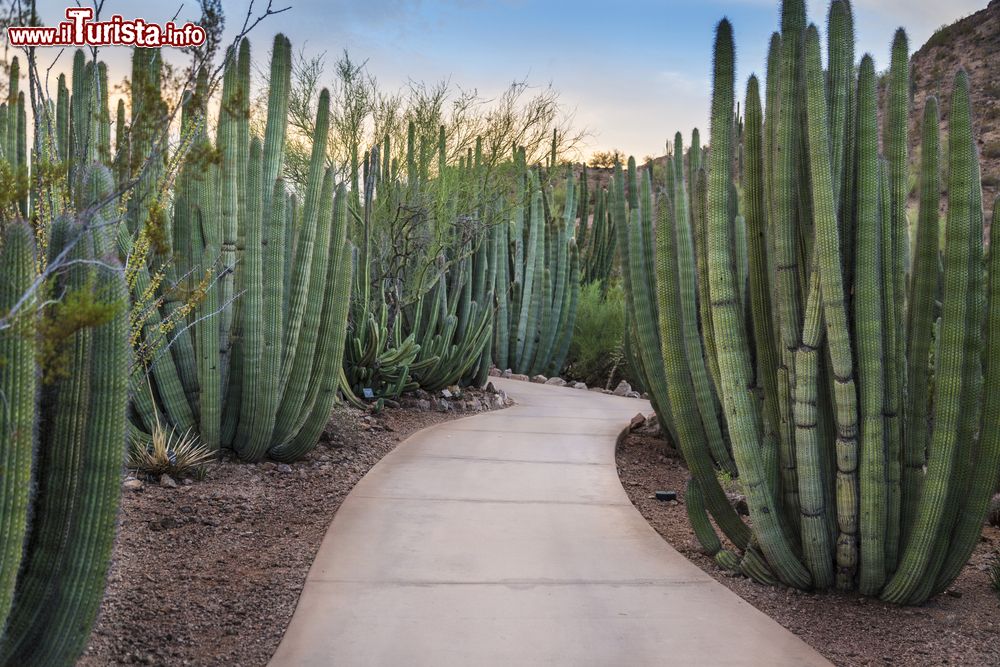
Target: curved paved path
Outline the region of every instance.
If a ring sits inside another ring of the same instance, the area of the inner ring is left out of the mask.
[[[376,465],[345,499],[321,545],[290,625],[270,665],[274,666],[465,666],[764,665],[828,665],[818,653],[689,562],[660,538],[630,503],[618,480],[614,453],[616,438],[634,414],[650,411],[649,403],[591,392],[508,381],[498,382],[519,404],[509,409],[444,423],[415,434]]]

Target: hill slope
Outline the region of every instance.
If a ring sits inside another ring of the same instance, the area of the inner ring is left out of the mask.
[[[1000,187],[1000,70],[995,66],[1000,60],[1000,0],[992,0],[988,7],[939,30],[911,56],[911,79],[913,107],[910,122],[910,155],[915,160],[919,155],[920,121],[927,96],[936,95],[940,104],[943,132],[947,132],[951,90],[955,72],[962,66],[970,76],[974,118],[981,161],[985,205],[987,220],[992,213],[993,203]]]

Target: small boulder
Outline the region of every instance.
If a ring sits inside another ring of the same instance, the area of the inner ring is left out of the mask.
[[[526,382],[530,381],[529,375],[521,374],[512,374],[509,379]]]
[[[168,474],[165,473],[160,475],[159,481],[159,485],[164,488],[176,489],[178,485],[176,481]]]
[[[498,377],[501,375],[501,371],[495,367],[491,367],[489,371],[489,376],[494,377]]]
[[[508,368],[503,371],[500,376],[503,378],[508,379],[512,378],[512,370]]]
[[[633,390],[631,386],[626,380],[622,380],[613,391],[613,395],[620,396],[625,396]]]
[[[630,391],[624,395],[629,398],[633,398],[637,399],[642,397],[641,396],[638,392],[634,391]]]
[[[415,406],[418,410],[423,411],[430,411],[431,407],[430,401],[425,399],[418,399]]]
[[[646,418],[642,413],[637,413],[630,421],[630,431],[634,431],[639,429],[643,427],[646,423]]]
[[[588,388],[586,384],[582,382],[577,382],[573,383],[572,388],[579,390],[587,390]]]
[[[143,483],[141,480],[134,478],[130,478],[125,480],[123,484],[123,488],[133,491],[139,491],[143,489]]]
[[[560,377],[556,376],[548,379],[545,384],[554,386],[563,387],[568,383]]]
[[[545,375],[538,374],[530,378],[532,383],[545,384],[548,379]]]
[[[280,473],[288,474],[292,472],[292,469],[290,465],[282,463],[277,466],[277,471]]]

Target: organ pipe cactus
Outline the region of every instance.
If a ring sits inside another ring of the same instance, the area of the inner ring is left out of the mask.
[[[958,72],[952,93],[948,148],[948,212],[940,250],[937,210],[940,188],[937,101],[924,99],[918,212],[913,252],[907,246],[907,131],[909,80],[906,34],[898,31],[893,43],[883,135],[879,136],[874,61],[867,55],[855,67],[851,10],[846,0],[834,0],[830,9],[828,70],[823,69],[819,30],[807,24],[802,0],[784,0],[781,32],[772,38],[763,98],[756,76],[749,79],[743,124],[734,123],[734,46],[731,24],[722,20],[716,34],[710,151],[706,171],[696,171],[692,217],[685,214],[683,167],[673,169],[673,186],[655,200],[656,311],[650,307],[642,256],[652,200],[643,192],[625,203],[640,207],[621,258],[640,355],[657,408],[672,407],[673,434],[693,476],[688,492],[689,515],[704,549],[721,563],[759,581],[808,588],[854,589],[899,604],[917,604],[944,590],[959,573],[973,549],[1000,467],[995,420],[1000,398],[988,389],[997,379],[994,293],[999,267],[992,252],[988,269],[990,304],[984,279],[980,173],[973,134],[968,76]],[[733,515],[714,471],[726,464],[708,427],[721,431],[748,501],[752,529]],[[694,264],[703,257],[708,276],[696,269],[698,284],[689,279],[691,256],[683,244],[688,219],[694,220]],[[705,369],[723,409],[717,415],[695,390]],[[706,511],[741,555],[722,548]],[[654,314],[658,322],[659,341],[644,333],[642,323]],[[739,278],[741,263],[747,267],[747,285]]]
[[[617,235],[608,204],[608,193],[606,189],[594,192],[594,208],[591,214],[586,165],[580,175],[580,203],[579,222],[577,230],[577,241],[580,257],[580,277],[583,284],[599,281],[606,285],[610,279],[616,254]]]
[[[575,236],[578,210],[575,178],[569,173],[565,181],[565,202],[561,220],[550,215],[549,203],[536,170],[525,169],[523,150],[518,150],[515,155],[516,181],[518,188],[514,198],[513,223],[506,233],[511,239],[509,292],[504,284],[498,288],[498,298],[508,295],[505,306],[510,314],[510,329],[497,332],[494,357],[502,361],[505,357],[497,348],[507,342],[506,366],[521,374],[558,373],[564,364],[573,330],[580,283],[580,258]]]
[[[350,286],[350,251],[347,244],[346,190],[335,186],[332,172],[324,167],[329,121],[329,94],[324,90],[319,96],[309,172],[299,209],[280,176],[287,130],[287,109],[291,64],[290,43],[279,34],[273,48],[266,129],[263,140],[249,135],[250,50],[246,40],[226,55],[217,135],[214,145],[207,131],[208,84],[203,73],[184,103],[182,132],[191,145],[176,185],[172,221],[160,220],[154,195],[148,206],[133,208],[133,223],[141,235],[156,234],[171,246],[174,261],[167,264],[165,284],[144,327],[151,344],[141,366],[153,382],[138,373],[133,394],[133,428],[139,439],[161,420],[181,430],[195,426],[204,444],[213,449],[232,448],[243,460],[256,461],[265,456],[291,461],[313,447],[332,407],[340,367]],[[159,109],[159,59],[137,49],[133,68],[145,83],[132,106]],[[146,298],[156,265],[136,268],[133,298]],[[134,119],[129,140],[148,143],[149,128]]]
[[[4,396],[0,421],[0,665],[73,664],[84,648],[102,598],[116,529],[122,461],[124,457],[127,390],[127,296],[120,268],[81,262],[64,263],[52,278],[51,293],[63,295],[37,315],[40,299],[30,297],[37,266],[33,231],[22,221],[8,224],[0,239],[0,353],[0,395]],[[93,260],[93,233],[64,217],[57,221],[48,250],[48,262],[57,267],[63,260]],[[39,384],[36,356],[47,360]]]

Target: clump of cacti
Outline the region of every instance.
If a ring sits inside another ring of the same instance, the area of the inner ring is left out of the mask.
[[[509,260],[501,263],[497,276],[498,314],[492,355],[497,366],[525,374],[558,373],[564,364],[573,330],[580,283],[580,260],[575,237],[578,211],[575,179],[570,172],[565,179],[565,200],[561,217],[550,213],[550,199],[543,188],[538,170],[526,168],[523,150],[515,152],[515,187],[511,223],[500,227],[496,243],[508,250]]]
[[[614,225],[615,221],[608,204],[608,192],[605,188],[594,192],[594,204],[591,210],[587,168],[584,164],[580,176],[579,209],[576,239],[580,257],[580,279],[583,285],[599,281],[606,289],[612,276],[617,250],[617,235]]]
[[[823,69],[819,31],[807,23],[803,0],[784,0],[781,32],[772,38],[763,105],[757,77],[750,77],[743,122],[734,121],[734,44],[730,22],[722,20],[716,32],[710,150],[707,171],[687,172],[694,186],[677,181],[659,200],[655,258],[659,340],[637,325],[645,370],[662,365],[661,388],[652,392],[659,408],[672,417],[675,436],[693,476],[691,518],[704,547],[720,564],[762,581],[798,587],[854,589],[896,603],[917,604],[945,589],[961,570],[975,545],[1000,469],[997,329],[1000,325],[1000,255],[991,252],[984,281],[982,198],[967,75],[959,71],[952,95],[948,148],[948,213],[940,249],[937,211],[940,183],[937,105],[925,99],[919,209],[913,253],[907,246],[907,122],[910,91],[906,35],[899,30],[893,43],[883,136],[879,142],[875,67],[868,55],[855,68],[851,11],[846,0],[834,0],[830,8],[829,69]],[[715,474],[730,452],[748,501],[752,527],[743,523],[728,502]],[[631,227],[628,262],[652,232],[651,198],[644,193]],[[695,266],[692,270],[688,223],[682,199],[693,192],[694,215]],[[724,550],[702,510],[706,509],[740,555]],[[647,297],[629,302],[640,325],[651,316]],[[632,291],[639,296],[641,268],[631,270]],[[717,414],[709,391],[715,388],[722,408]]]
[[[125,442],[128,299],[121,270],[104,258],[96,264],[94,232],[64,216],[54,224],[47,249],[45,281],[41,291],[37,289],[39,259],[32,229],[24,221],[9,222],[0,235],[0,508],[0,665],[73,664],[84,648],[102,598],[115,534]]]
[[[136,300],[154,299],[147,318],[140,322],[148,342],[133,391],[133,433],[141,444],[160,420],[183,431],[194,427],[206,448],[231,448],[244,460],[255,461],[267,456],[280,460],[294,460],[313,447],[330,414],[339,379],[351,278],[345,189],[335,187],[332,171],[325,166],[329,118],[329,94],[324,90],[319,98],[308,178],[299,199],[288,192],[281,177],[286,135],[291,53],[289,41],[279,34],[274,43],[264,138],[251,137],[249,122],[250,52],[247,40],[228,53],[224,69],[220,111],[215,143],[207,133],[208,84],[203,72],[183,103],[182,134],[188,150],[175,187],[172,216],[168,216],[155,188],[159,179],[140,173],[136,195],[129,202],[130,225],[150,248],[148,266],[135,267],[132,288]],[[157,52],[137,49],[134,58],[133,116],[128,140],[134,153],[147,154],[162,104],[159,91],[160,61]],[[163,283],[157,293],[153,282],[163,257]]]
[[[489,191],[493,186],[481,164],[480,144],[456,163],[449,161],[446,130],[441,126],[433,152],[425,140],[418,150],[415,124],[410,122],[405,156],[406,170],[395,167],[388,137],[382,146],[369,151],[362,166],[365,179],[359,218],[357,272],[345,364],[344,391],[358,405],[365,396],[376,400],[393,399],[403,392],[418,389],[436,391],[452,385],[485,384],[490,364],[489,344],[494,327],[494,293],[500,254]],[[430,162],[437,157],[437,171],[431,175]]]

